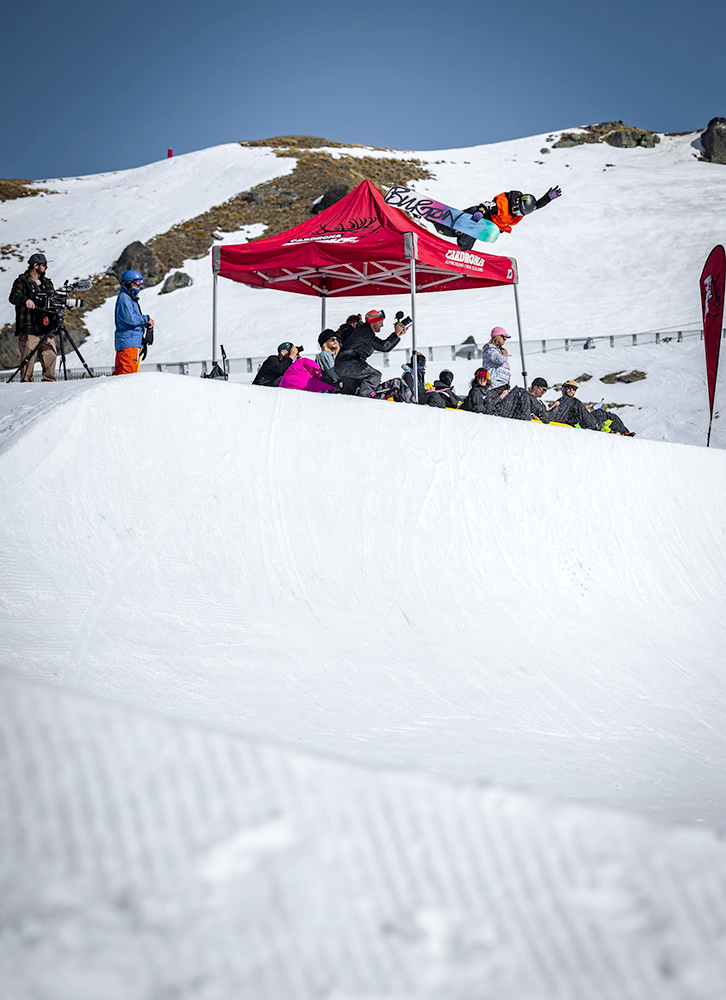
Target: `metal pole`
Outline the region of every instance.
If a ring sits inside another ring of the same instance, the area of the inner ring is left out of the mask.
[[[417,251],[418,234],[407,232],[404,236],[404,246],[406,257],[410,258],[410,281],[411,303],[412,335],[412,374],[414,398],[414,402],[418,404],[418,378],[416,350],[416,322],[415,311],[416,273],[415,262]]]
[[[213,287],[212,334],[212,364],[216,363],[217,349],[217,314],[218,292],[218,276],[221,264],[221,248],[218,246],[213,246],[212,251]]]
[[[326,329],[326,296],[324,292],[321,297],[321,332]]]
[[[525,391],[527,388],[527,374],[524,353],[521,322],[518,294],[517,282],[515,281],[513,285],[517,325],[521,359],[523,379]]]

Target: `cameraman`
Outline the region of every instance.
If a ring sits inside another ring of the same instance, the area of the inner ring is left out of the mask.
[[[43,253],[35,253],[28,259],[28,269],[15,280],[9,298],[10,303],[15,306],[16,314],[15,332],[17,337],[20,361],[25,363],[20,376],[23,382],[32,382],[35,362],[40,359],[43,371],[42,381],[56,381],[55,369],[57,356],[55,337],[48,334],[52,322],[47,312],[42,311],[43,300],[40,296],[54,292],[53,282],[46,277],[47,259]]]
[[[352,333],[347,337],[341,350],[337,355],[333,371],[334,378],[343,382],[352,394],[367,397],[371,397],[379,387],[382,377],[380,372],[367,363],[368,357],[375,352],[387,352],[397,345],[408,327],[399,322],[395,322],[393,332],[383,341],[378,336],[384,324],[385,314],[383,310],[373,309],[366,312],[364,323],[358,323]]]
[[[143,345],[153,343],[153,335],[146,334],[147,328],[152,331],[155,323],[150,317],[141,313],[139,302],[139,292],[143,285],[143,276],[138,270],[127,270],[122,274],[121,285],[115,308],[115,364],[113,375],[136,373],[139,369],[139,354]]]

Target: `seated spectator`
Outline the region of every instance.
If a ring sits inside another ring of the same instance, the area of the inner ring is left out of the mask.
[[[320,366],[311,359],[301,357],[292,362],[281,377],[280,387],[315,392],[336,392],[336,387],[322,380]]]
[[[629,431],[621,418],[615,413],[610,410],[606,410],[601,408],[590,410],[590,417],[594,424],[596,430],[609,433],[619,434],[625,436],[635,436],[635,432]]]
[[[298,356],[298,348],[290,342],[283,342],[278,347],[278,353],[269,357],[263,362],[252,383],[254,385],[278,386],[283,375],[287,369]]]
[[[417,372],[418,390],[418,403],[423,405],[426,401],[426,384],[425,377],[426,361],[425,357],[422,353],[417,352],[415,359]],[[401,366],[404,372],[403,379],[411,392],[413,398],[415,399],[414,392],[414,381],[413,374],[414,356],[412,355],[410,362]]]
[[[434,381],[434,385],[433,389],[427,391],[423,402],[430,406],[441,408],[450,408],[457,409],[463,400],[455,392],[453,384],[454,376],[450,370],[444,370],[440,372],[439,379]]]
[[[329,329],[325,329],[318,337],[318,341],[321,351],[316,355],[315,360],[320,367],[322,380],[332,383],[336,381],[333,373],[333,369],[337,355],[340,349],[341,344],[337,333]]]
[[[541,397],[548,391],[549,387],[547,381],[541,377],[536,377],[532,382],[529,392],[531,399],[530,403],[531,407],[531,417],[535,418],[543,423],[549,423],[553,418],[552,414],[553,404],[548,407],[541,401]]]
[[[547,424],[553,418],[548,408],[541,402],[541,398],[548,389],[548,385],[545,379],[539,377],[534,379],[528,391],[521,387],[514,387],[508,391],[503,392],[496,401],[492,411],[495,415],[513,419],[528,420],[535,418]]]
[[[487,370],[479,367],[476,371],[470,385],[470,389],[462,408],[470,412],[481,413],[486,413],[487,394],[490,388],[489,374]]]
[[[358,324],[362,322],[362,318],[360,314],[352,314],[346,319],[345,323],[341,324],[337,332],[338,333],[341,346],[344,345],[348,337],[354,330]]]
[[[492,328],[490,341],[484,347],[482,351],[482,367],[488,371],[492,390],[498,388],[505,389],[509,388],[511,377],[508,351],[504,346],[506,339],[510,339],[510,335],[501,326]]]
[[[579,387],[577,382],[573,380],[567,380],[562,385],[562,397],[552,405],[550,419],[555,422],[592,430],[597,430],[595,422],[582,401],[577,399],[575,395]]]

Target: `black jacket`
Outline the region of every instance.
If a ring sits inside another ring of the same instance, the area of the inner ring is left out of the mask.
[[[391,333],[385,340],[381,340],[373,331],[371,327],[366,321],[358,324],[355,328],[346,338],[337,357],[341,360],[347,356],[354,357],[364,361],[372,354],[377,351],[382,352],[388,352],[399,343],[399,338],[395,333]]]
[[[559,405],[554,408],[549,415],[551,420],[560,423],[568,424],[574,426],[578,424],[583,428],[592,430],[596,429],[594,422],[582,401],[573,396],[569,397],[563,396],[559,401]]]
[[[432,406],[432,397],[437,397],[442,400],[446,408],[458,408],[460,402],[460,398],[455,392],[452,386],[446,384],[438,380],[434,380],[434,389],[427,392],[423,401]],[[437,405],[435,399],[433,405]]]
[[[16,314],[15,336],[32,335],[42,335],[48,328],[41,323],[47,314],[37,309],[29,310],[25,304],[26,300],[33,299],[37,293],[37,288],[28,270],[15,279],[9,298],[9,302],[15,306]],[[53,281],[43,275],[40,279],[42,291],[54,291]]]
[[[470,412],[481,413],[487,412],[487,395],[488,389],[477,384],[471,387],[462,408]]]
[[[281,379],[288,367],[292,364],[292,360],[289,356],[281,357],[277,354],[269,357],[262,364],[253,381],[252,385],[278,386]]]
[[[548,423],[554,418],[553,415],[556,411],[556,410],[549,412],[541,400],[530,393],[531,409],[532,417],[535,417],[544,423]]]

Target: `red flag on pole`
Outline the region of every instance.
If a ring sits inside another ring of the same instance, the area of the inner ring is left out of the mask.
[[[700,278],[700,287],[703,317],[705,350],[710,413],[707,446],[710,442],[711,425],[713,417],[714,400],[717,376],[723,317],[724,299],[724,284],[726,268],[726,255],[723,246],[717,245],[711,252],[707,260]]]

